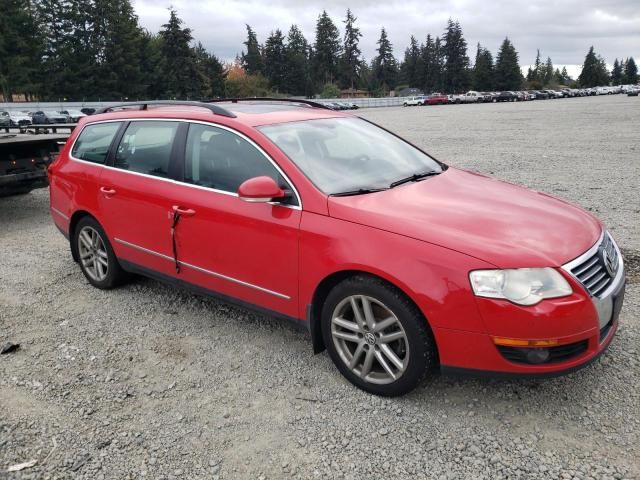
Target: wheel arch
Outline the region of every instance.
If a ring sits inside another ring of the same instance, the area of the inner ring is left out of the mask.
[[[78,263],[79,259],[77,250],[77,246],[73,240],[75,236],[75,230],[77,225],[83,217],[90,217],[99,223],[95,216],[88,211],[84,210],[76,210],[71,217],[69,223],[69,228],[68,232],[71,252],[73,260]]]
[[[315,354],[323,352],[326,347],[322,338],[321,323],[321,319],[322,307],[326,298],[334,287],[346,279],[358,276],[366,276],[375,278],[385,283],[399,292],[403,295],[411,302],[424,318],[426,326],[433,332],[428,320],[422,310],[412,296],[398,282],[372,272],[360,269],[354,268],[336,271],[323,278],[317,286],[314,291],[311,302],[307,307],[307,319],[312,340],[313,350]],[[435,347],[437,353],[437,344]]]

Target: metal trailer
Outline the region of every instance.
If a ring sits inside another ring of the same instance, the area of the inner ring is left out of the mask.
[[[47,167],[56,157],[69,135],[60,133],[52,134],[0,133],[0,197],[10,195],[27,193],[34,189],[48,186]]]

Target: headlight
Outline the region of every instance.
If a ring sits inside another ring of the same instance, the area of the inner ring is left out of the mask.
[[[524,268],[520,269],[490,270],[477,270],[470,273],[471,285],[475,295],[483,297],[505,299],[520,305],[534,305],[545,299],[566,296],[572,293],[571,287],[561,274],[552,268]]]

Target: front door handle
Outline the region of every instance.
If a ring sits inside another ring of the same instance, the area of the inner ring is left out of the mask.
[[[174,212],[186,217],[194,216],[196,212],[192,209],[185,209],[178,206],[174,206],[172,207]]]
[[[116,190],[106,187],[105,188],[104,186],[100,188],[100,191],[108,197],[111,196],[115,195],[117,193]]]

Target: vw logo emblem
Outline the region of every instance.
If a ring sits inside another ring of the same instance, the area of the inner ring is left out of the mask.
[[[364,336],[366,342],[370,345],[374,345],[376,342],[376,338],[374,334],[370,332],[367,332]]]
[[[603,249],[601,252],[601,256],[602,262],[606,270],[610,277],[613,277],[615,274],[616,265],[615,264],[615,259],[609,254],[607,250]]]

